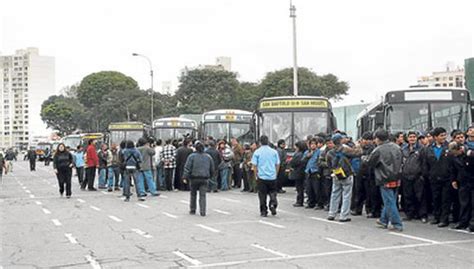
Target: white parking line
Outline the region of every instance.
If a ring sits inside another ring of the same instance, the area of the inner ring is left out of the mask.
[[[89,262],[93,269],[101,269],[102,267],[100,265],[92,256],[88,255],[86,256],[85,257],[88,262]]]
[[[199,224],[194,225],[196,226],[215,233],[220,233],[220,230],[215,229],[205,225]]]
[[[429,243],[436,244],[441,243],[438,241],[436,241],[419,237],[405,234],[393,232],[390,232],[389,234],[406,238],[420,241]]]
[[[26,193],[31,194],[31,191],[29,190],[25,190]]]
[[[108,216],[108,217],[113,220],[117,222],[121,222],[123,221],[119,218],[115,216],[111,215]]]
[[[161,195],[158,197],[163,198],[167,199],[168,197],[168,196],[160,194]]]
[[[217,209],[213,209],[213,211],[221,214],[227,215],[231,215],[231,213]]]
[[[447,230],[459,233],[472,234],[474,234],[473,232],[469,232],[468,230],[459,230],[450,228],[450,229]]]
[[[23,185],[22,189],[26,190],[26,187],[24,186]]]
[[[152,238],[154,237],[149,234],[139,229],[133,228],[135,229],[130,229],[134,232],[148,239]]]
[[[344,225],[345,224],[337,221],[332,221],[322,218],[314,217],[310,217],[310,219],[311,219],[324,222],[334,224],[340,225]]]
[[[144,204],[138,203],[136,203],[136,205],[141,207],[144,208],[151,208],[149,206]]]
[[[222,200],[235,203],[242,203],[240,202],[242,201],[233,199],[227,198],[221,198],[221,200]]]
[[[202,264],[203,263],[199,261],[195,259],[194,259],[178,250],[177,250],[172,253],[179,257],[187,261],[193,265],[196,266],[198,266]]]
[[[189,205],[189,201],[184,200],[180,200],[181,203]]]
[[[162,212],[162,214],[168,217],[176,219],[179,218],[177,216],[166,212]]]
[[[38,201],[36,201],[34,202],[38,205],[42,205],[42,202]]]
[[[35,198],[35,195],[31,194],[28,196],[31,198]]]
[[[90,208],[96,211],[101,211],[101,209],[97,207],[93,206],[90,206]]]
[[[78,242],[76,239],[76,238],[73,237],[72,234],[68,233],[66,233],[65,236],[70,242],[70,243],[75,244],[79,243]]]
[[[277,224],[276,224],[269,222],[261,220],[259,220],[259,224],[260,223],[271,226],[282,229],[286,228],[285,227],[285,226]]]
[[[47,210],[49,209],[43,208],[42,209],[45,214],[51,214],[51,211]]]
[[[270,249],[265,247],[255,243],[256,244],[252,244],[251,246],[262,250],[278,256],[283,257],[287,257],[291,256],[286,254]]]
[[[346,246],[357,249],[362,250],[367,248],[360,246],[344,242],[331,238],[324,238],[328,241],[338,244]]]
[[[82,199],[77,199],[78,202],[82,203],[86,203],[86,201]]]
[[[60,221],[57,219],[52,219],[53,224],[57,226],[61,226],[62,225]]]
[[[110,194],[109,193],[105,191],[102,191],[100,192],[106,195]]]

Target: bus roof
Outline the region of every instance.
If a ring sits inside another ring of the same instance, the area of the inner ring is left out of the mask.
[[[154,127],[175,128],[194,128],[198,127],[196,121],[190,119],[174,117],[169,117],[165,118],[161,118],[157,120],[154,121]],[[171,125],[167,124],[165,123],[171,123]]]
[[[115,122],[109,124],[109,130],[120,130],[137,129],[143,129],[145,125],[144,123],[140,122]]]
[[[248,115],[252,115],[252,112],[247,111],[243,110],[233,109],[219,109],[221,110],[216,110],[210,111],[203,113],[203,117],[204,115],[215,114],[223,115],[228,114],[235,114]]]
[[[262,98],[259,103],[258,110],[277,110],[300,109],[331,109],[331,104],[328,98],[319,96],[280,96],[276,97],[272,97]]]
[[[263,101],[272,100],[276,100],[293,99],[310,99],[325,100],[329,101],[329,99],[325,97],[319,96],[297,96],[291,95],[293,96],[283,96],[269,97],[265,97],[260,100],[260,102]]]

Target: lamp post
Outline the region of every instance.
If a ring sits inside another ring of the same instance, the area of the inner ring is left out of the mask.
[[[296,27],[296,8],[293,4],[292,0],[290,0],[290,18],[292,18],[293,34],[293,93],[296,97],[298,94],[298,75],[297,56],[297,48]]]
[[[154,107],[153,109],[154,103],[154,98],[153,79],[153,68],[151,60],[146,56],[141,54],[135,53],[133,53],[132,56],[137,56],[146,59],[149,64],[150,71],[151,85],[151,125],[153,128],[154,114]]]

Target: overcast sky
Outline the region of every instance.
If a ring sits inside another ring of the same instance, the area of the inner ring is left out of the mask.
[[[258,81],[268,72],[292,65],[291,21],[289,17],[289,0],[180,0],[166,1],[70,0],[66,1],[34,0],[2,0],[0,8],[0,50],[4,55],[11,54],[17,49],[31,46],[40,48],[40,54],[56,57],[56,83],[58,92],[62,87],[78,82],[88,73],[106,70],[115,70],[125,73],[138,81],[141,88],[149,88],[148,66],[145,60],[130,56],[134,51],[151,57],[155,71],[155,90],[161,90],[161,81],[171,80],[177,87],[179,71],[185,66],[195,66],[201,64],[213,64],[216,56],[230,56],[232,60],[232,70],[238,72],[241,81]],[[350,94],[343,103],[358,103],[362,99],[370,102],[388,90],[406,87],[416,83],[417,77],[443,69],[449,60],[461,66],[465,58],[474,57],[474,0],[429,1],[421,0],[375,1],[364,0],[352,1],[295,0],[297,11],[298,52],[299,65],[310,68],[319,74],[332,73],[351,84]]]

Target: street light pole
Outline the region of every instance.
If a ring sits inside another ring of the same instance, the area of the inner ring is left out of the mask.
[[[154,97],[153,78],[154,76],[152,63],[150,59],[146,56],[141,54],[135,53],[133,53],[132,56],[138,56],[146,59],[149,65],[150,70],[151,86],[151,125],[153,128],[154,114]]]
[[[293,92],[294,96],[298,96],[298,75],[297,56],[297,48],[296,27],[296,8],[294,4],[293,6],[292,0],[290,0],[290,18],[292,18],[293,28]]]

